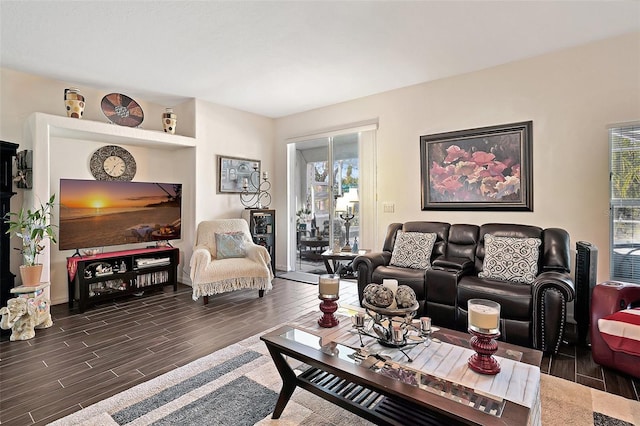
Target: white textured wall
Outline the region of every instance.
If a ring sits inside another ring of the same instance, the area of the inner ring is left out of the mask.
[[[230,108],[193,100],[173,107],[178,116],[177,134],[196,137],[195,156],[192,149],[173,151],[131,146],[125,146],[136,158],[137,166],[136,181],[183,182],[183,227],[183,239],[176,242],[181,251],[181,281],[188,283],[189,265],[196,224],[201,220],[224,217],[240,217],[242,209],[238,195],[216,195],[216,154],[221,154],[261,159],[263,170],[273,170],[273,120]],[[25,135],[25,121],[35,111],[66,117],[63,100],[64,89],[74,84],[0,68],[0,139],[21,144],[19,150],[34,148]],[[52,194],[59,192],[59,178],[92,179],[87,163],[93,151],[104,144],[103,142],[71,140],[57,137],[51,140],[50,178]],[[51,299],[54,304],[67,302],[66,258],[74,251],[61,251],[55,246],[51,246]],[[80,86],[80,90],[85,96],[87,105],[83,120],[108,122],[100,109],[100,101],[107,92]],[[165,106],[148,103],[136,98],[146,115],[141,127],[149,130],[162,131],[160,118]],[[16,211],[33,191],[17,189],[17,194],[12,200],[12,211]],[[16,252],[12,259],[11,270],[17,274],[22,257]],[[104,249],[110,252],[122,248],[115,246]],[[20,242],[13,240],[15,246]]]
[[[196,187],[198,204],[196,215],[196,222],[217,218],[241,217],[241,213],[244,208],[240,201],[239,194],[217,194],[217,155],[222,155],[261,160],[261,171],[267,171],[274,186],[273,178],[274,162],[274,123],[272,119],[198,100],[197,105],[197,136],[198,143],[196,155]]]
[[[461,223],[511,222],[566,229],[571,235],[573,249],[578,240],[590,241],[599,248],[599,280],[606,280],[609,274],[608,163],[607,124],[640,119],[640,33],[620,37],[464,75],[409,87],[282,118],[276,121],[276,168],[283,178],[286,164],[286,139],[314,133],[343,124],[378,118],[379,124],[377,139],[377,209],[378,217],[376,249],[380,249],[388,223],[415,220],[432,220]],[[421,211],[419,136],[423,135],[523,121],[533,120],[534,212]],[[285,189],[279,186],[277,207],[281,212],[286,206]],[[395,213],[382,213],[383,202],[395,202]],[[281,230],[287,225],[281,214],[278,225]],[[279,252],[284,250],[284,239],[279,239]]]

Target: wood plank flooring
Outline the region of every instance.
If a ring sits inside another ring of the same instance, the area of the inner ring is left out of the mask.
[[[9,342],[7,332],[0,337],[0,424],[5,425],[42,425],[64,416],[245,338],[295,318],[308,311],[318,309],[317,286],[276,278],[273,290],[260,299],[256,290],[243,290],[211,297],[208,305],[191,300],[191,288],[180,285],[177,293],[169,286],[162,291],[100,305],[81,314],[69,310],[66,304],[52,307],[54,327],[36,331],[35,339],[19,342]],[[542,371],[547,373],[633,399],[639,400],[640,382],[593,364],[588,349],[565,344],[560,354],[543,359]],[[358,305],[356,283],[352,281],[341,284],[341,303]]]

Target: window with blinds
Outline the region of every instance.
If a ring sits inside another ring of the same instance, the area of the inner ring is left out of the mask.
[[[611,270],[611,279],[636,283],[640,283],[640,123],[634,125],[609,128],[610,158],[610,178],[611,246],[610,262]]]

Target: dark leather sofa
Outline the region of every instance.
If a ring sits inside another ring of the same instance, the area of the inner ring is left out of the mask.
[[[422,221],[389,224],[382,251],[369,253],[357,257],[353,262],[353,267],[358,273],[358,290],[362,301],[364,287],[370,283],[381,283],[384,278],[398,279],[399,284],[409,285],[416,293],[420,306],[418,314],[430,316],[435,325],[467,331],[467,300],[474,298],[482,298],[497,301],[501,306],[501,340],[547,352],[556,353],[562,340],[566,322],[567,302],[572,301],[575,295],[574,284],[570,275],[570,238],[565,230],[557,228],[544,229],[534,226],[516,224],[496,223],[477,225]],[[484,239],[487,234],[504,237],[529,238],[539,238],[542,242],[539,249],[538,274],[532,284],[525,284],[488,278],[479,278],[478,273],[482,271],[485,254]],[[431,269],[412,269],[390,265],[398,230],[409,232],[435,233],[437,237],[431,255]]]

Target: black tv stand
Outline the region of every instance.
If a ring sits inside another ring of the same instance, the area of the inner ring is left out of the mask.
[[[168,285],[173,285],[173,289],[177,292],[177,272],[179,261],[179,249],[171,247],[155,247],[98,254],[94,256],[83,256],[75,254],[67,259],[69,306],[72,309],[76,300],[81,314],[88,308],[95,304],[126,296],[134,295],[149,290],[159,290]]]

